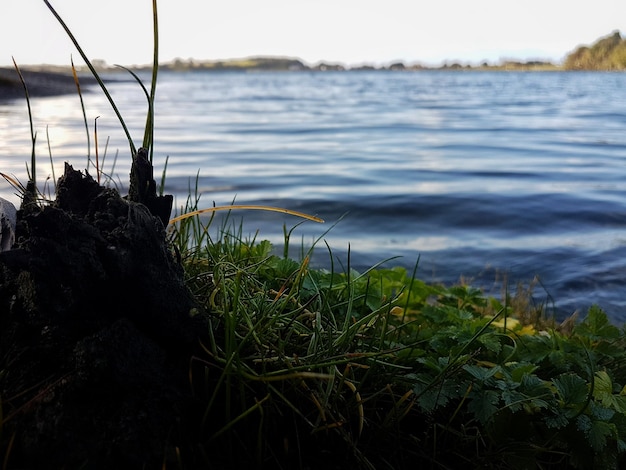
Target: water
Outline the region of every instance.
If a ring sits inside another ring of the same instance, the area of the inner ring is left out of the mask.
[[[413,73],[384,72],[280,73],[160,73],[157,91],[155,166],[159,172],[168,156],[166,188],[180,206],[197,180],[203,207],[236,203],[264,204],[298,210],[325,218],[325,225],[306,222],[293,230],[291,246],[309,245],[320,236],[331,248],[334,261],[346,265],[349,246],[351,266],[361,270],[392,257],[384,266],[403,265],[411,271],[419,260],[418,278],[449,284],[465,279],[497,296],[504,276],[511,285],[538,277],[543,287],[535,288],[535,300],[554,306],[560,318],[598,303],[616,323],[626,322],[626,75],[617,73],[510,73],[429,71]],[[40,159],[38,180],[51,176],[47,132],[57,177],[65,160],[82,170],[87,163],[86,135],[78,96],[33,99],[32,105]],[[97,90],[84,96],[92,146],[97,125],[100,165],[106,149],[104,169],[115,174],[123,192],[128,179],[129,153],[125,136],[105,98]],[[26,179],[24,166],[30,157],[29,124],[24,101],[0,105],[0,171]],[[145,96],[135,82],[119,81],[109,86],[138,144],[141,140],[146,110]],[[282,244],[283,224],[292,229],[301,220],[282,214],[249,211],[232,213],[235,221],[244,220],[244,233]],[[329,266],[330,255],[323,241],[319,242],[312,264]],[[13,198],[9,185],[2,184],[0,195]],[[116,151],[120,154],[112,168]]]

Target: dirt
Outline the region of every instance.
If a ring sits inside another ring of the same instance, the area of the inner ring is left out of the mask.
[[[189,442],[194,400],[187,377],[191,359],[208,328],[205,314],[185,286],[183,269],[167,240],[165,226],[172,204],[140,189],[143,204],[101,186],[87,173],[79,172],[66,163],[65,173],[58,181],[55,200],[42,206],[25,198],[18,213],[15,245],[11,250],[0,253],[0,429],[0,461],[8,457],[8,468],[159,468],[176,461],[177,449]]]

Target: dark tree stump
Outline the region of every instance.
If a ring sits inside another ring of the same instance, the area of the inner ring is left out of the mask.
[[[0,393],[4,421],[0,445],[0,456],[8,447],[8,440],[15,435],[8,463],[11,468],[158,468],[174,454],[174,448],[186,445],[180,433],[192,400],[188,375],[190,357],[197,352],[198,339],[207,331],[206,318],[184,284],[183,271],[166,243],[163,219],[153,216],[143,203],[122,198],[115,190],[100,187],[91,177],[66,166],[64,176],[59,180],[56,202],[38,210],[19,211],[14,249],[0,253]],[[149,175],[141,173],[140,197],[151,201]]]

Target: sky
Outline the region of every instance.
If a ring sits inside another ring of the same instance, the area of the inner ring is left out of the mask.
[[[157,0],[159,31],[159,60],[164,63],[177,59],[218,60],[256,56],[273,56],[297,58],[310,65],[325,62],[350,66],[367,64],[382,65],[398,62],[436,66],[446,63],[478,64],[484,61],[495,63],[505,60],[545,60],[557,63],[578,46],[587,45],[617,30],[626,35],[626,0],[444,0]],[[152,0],[49,0],[70,28],[90,60],[102,60],[109,64],[142,65],[153,62]],[[47,64],[66,65],[83,63],[76,49],[43,0],[0,0],[0,66],[12,65],[13,58],[20,65]]]

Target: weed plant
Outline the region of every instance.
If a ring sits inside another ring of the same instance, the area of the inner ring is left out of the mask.
[[[348,267],[338,271],[328,247],[330,269],[309,269],[310,252],[299,261],[274,254],[269,242],[244,237],[243,224],[193,216],[172,227],[173,239],[186,268],[188,286],[211,314],[213,336],[202,356],[193,359],[189,375],[200,402],[197,449],[207,465],[248,465],[252,468],[322,468],[404,469],[422,465],[433,468],[617,468],[625,463],[626,438],[626,363],[624,330],[612,325],[599,307],[592,307],[584,319],[563,331],[517,293],[496,300],[465,284],[449,287],[426,284],[404,269],[376,267],[362,274]]]

